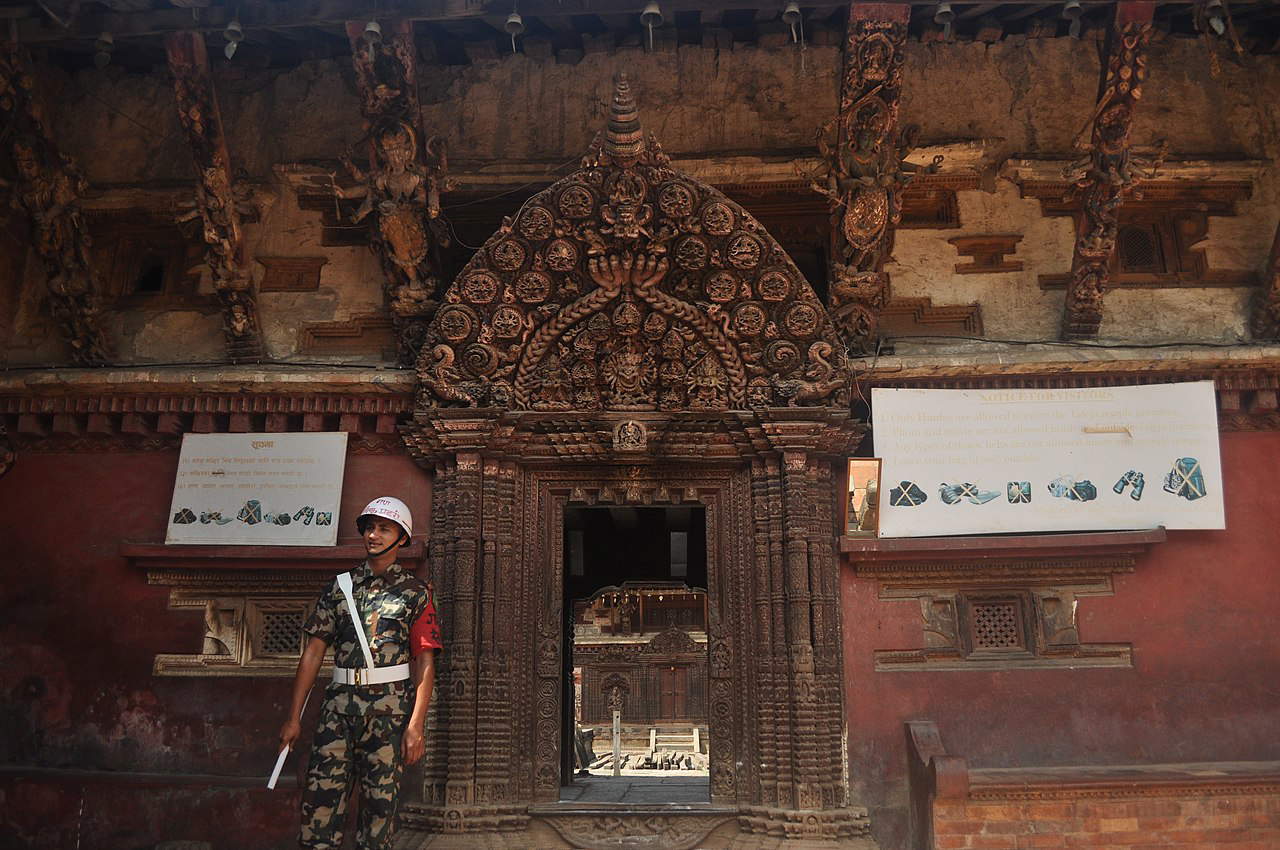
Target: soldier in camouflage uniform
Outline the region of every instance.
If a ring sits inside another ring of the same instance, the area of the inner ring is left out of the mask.
[[[425,718],[434,677],[434,656],[440,645],[436,615],[426,584],[395,562],[398,548],[409,540],[413,522],[405,504],[385,496],[372,502],[357,520],[370,558],[351,571],[351,591],[374,665],[371,673],[343,592],[336,579],[319,598],[303,630],[311,637],[298,666],[290,717],[281,730],[281,744],[292,745],[300,733],[298,718],[329,645],[334,649],[335,680],[326,687],[303,793],[300,846],[317,850],[337,850],[342,844],[347,801],[354,787],[359,789],[358,846],[362,850],[391,850],[403,764],[414,764],[423,755]]]

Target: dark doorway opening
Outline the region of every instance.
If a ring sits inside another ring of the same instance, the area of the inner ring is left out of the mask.
[[[709,801],[708,685],[706,516],[703,506],[643,507],[567,507],[564,531],[564,658],[562,799],[583,802],[652,803]],[[621,756],[615,765],[613,753],[613,711],[619,711]]]

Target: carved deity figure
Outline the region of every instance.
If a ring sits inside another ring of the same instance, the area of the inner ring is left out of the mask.
[[[341,198],[363,198],[362,204],[352,216],[357,223],[376,213],[373,244],[387,276],[387,290],[402,346],[412,349],[401,356],[412,361],[425,333],[425,321],[436,309],[435,293],[439,282],[432,264],[432,246],[445,247],[450,243],[440,211],[440,193],[447,189],[447,157],[443,138],[433,137],[425,143],[425,159],[420,157],[417,132],[407,121],[390,119],[374,127],[372,151],[373,168],[367,172],[355,165],[348,153],[341,161],[359,185],[345,189],[334,184],[334,192]],[[408,324],[418,326],[416,333]]]

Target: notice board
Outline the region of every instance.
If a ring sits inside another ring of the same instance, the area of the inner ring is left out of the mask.
[[[335,545],[348,434],[343,433],[187,434],[183,437],[166,538],[168,544]]]
[[[883,462],[880,486],[880,537],[897,537],[1079,530],[1124,530],[1162,526],[1172,529],[1225,529],[1222,475],[1213,382],[1206,381],[1159,385],[1081,389],[940,390],[872,389],[874,447]]]

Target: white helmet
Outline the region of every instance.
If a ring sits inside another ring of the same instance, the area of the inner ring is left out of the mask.
[[[401,527],[407,538],[412,536],[412,517],[408,506],[402,501],[393,497],[379,497],[370,502],[356,519],[357,528],[363,533],[363,518],[372,516],[388,519]]]

